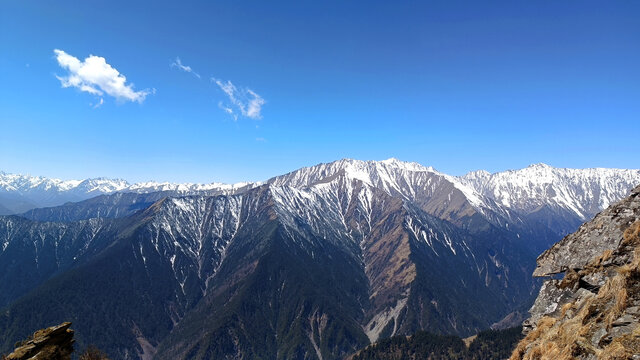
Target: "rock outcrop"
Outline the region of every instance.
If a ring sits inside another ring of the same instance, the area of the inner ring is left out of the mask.
[[[71,323],[66,322],[59,325],[36,331],[31,338],[23,342],[10,354],[6,358],[6,360],[70,360],[73,351],[74,335],[74,331],[70,329]]]
[[[524,323],[526,338],[521,341],[512,356],[511,360],[522,359],[640,359],[640,186],[633,189],[630,196],[597,215],[593,220],[583,224],[577,232],[567,236],[540,256],[534,276],[553,277],[558,274],[564,273],[563,279],[551,278],[545,282],[530,312],[531,317]]]

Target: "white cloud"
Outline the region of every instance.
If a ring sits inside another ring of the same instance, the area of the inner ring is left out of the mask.
[[[176,60],[169,66],[174,67],[176,67],[181,70],[192,74],[198,78],[200,78],[200,75],[194,71],[193,70],[190,66],[183,65],[179,57],[176,57]]]
[[[68,71],[68,76],[56,76],[60,81],[63,87],[75,87],[85,92],[98,96],[102,96],[106,94],[119,100],[136,102],[140,103],[144,101],[147,95],[155,93],[155,89],[147,89],[135,92],[133,84],[127,84],[125,76],[106,62],[105,58],[97,56],[91,55],[83,61],[61,50],[55,49],[56,60],[60,66]]]
[[[104,99],[102,98],[100,98],[99,103],[98,101],[95,105],[91,106],[95,109],[103,105],[104,103]],[[90,105],[92,105],[91,103]]]
[[[219,107],[233,116],[237,121],[237,113],[245,117],[253,119],[262,119],[261,111],[262,107],[266,102],[260,95],[250,89],[239,89],[230,81],[225,82],[219,79],[213,78],[211,79],[227,96],[231,105],[225,105],[219,102]]]

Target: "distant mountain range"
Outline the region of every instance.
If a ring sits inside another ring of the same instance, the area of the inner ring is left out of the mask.
[[[640,170],[596,168],[584,169],[554,168],[544,164],[535,164],[523,169],[500,172],[492,174],[483,170],[475,171],[459,177],[445,175],[428,166],[391,159],[377,162],[345,159],[335,162],[302,169],[261,182],[247,182],[232,184],[216,183],[204,184],[157,182],[152,181],[132,184],[120,179],[97,178],[82,180],[62,180],[36,176],[9,174],[0,171],[0,215],[19,214],[35,208],[58,206],[68,202],[77,202],[101,195],[130,192],[139,194],[161,192],[167,195],[205,195],[234,194],[269,183],[298,187],[308,184],[338,167],[344,167],[350,177],[368,182],[375,181],[379,186],[384,182],[393,189],[393,179],[370,179],[362,170],[372,166],[381,168],[398,168],[407,171],[432,173],[445,177],[471,201],[479,207],[492,207],[494,201],[502,207],[523,214],[545,218],[547,212],[563,212],[565,221],[573,221],[569,224],[554,226],[566,233],[611,204],[625,196],[631,187],[640,181]]]
[[[347,159],[302,169],[258,183],[196,185],[160,183],[129,184],[121,180],[63,181],[0,173],[0,205],[15,214],[0,217],[0,307],[5,307],[0,316],[0,350],[5,350],[35,329],[73,320],[79,344],[94,343],[119,359],[277,358],[282,359],[340,359],[378,339],[422,330],[466,336],[489,327],[514,311],[528,307],[539,287],[531,277],[537,255],[640,183],[640,170],[594,169],[557,169],[541,164],[514,171],[491,174],[479,171],[457,178],[418,164],[396,160],[362,161]]]
[[[34,208],[57,206],[69,202],[75,202],[85,200],[96,196],[124,192],[142,193],[163,192],[179,195],[198,194],[211,194],[232,193],[248,187],[255,187],[257,183],[240,183],[231,185],[221,183],[201,184],[157,182],[146,182],[131,184],[124,180],[118,179],[97,178],[82,180],[61,180],[37,176],[10,174],[0,171],[0,215],[19,214]]]

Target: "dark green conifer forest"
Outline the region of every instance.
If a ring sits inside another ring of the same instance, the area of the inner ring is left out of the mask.
[[[398,336],[383,340],[366,348],[354,356],[350,360],[415,360],[419,359],[438,360],[496,360],[509,358],[518,341],[522,338],[522,327],[517,327],[504,330],[488,330],[480,332],[467,348],[462,338],[451,335],[437,335],[422,331],[408,337]]]

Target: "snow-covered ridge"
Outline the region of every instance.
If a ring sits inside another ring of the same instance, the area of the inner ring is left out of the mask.
[[[483,170],[475,171],[459,177],[448,175],[414,162],[405,162],[392,158],[380,161],[366,161],[347,159],[305,167],[283,175],[272,178],[264,182],[228,184],[214,182],[206,184],[157,182],[153,181],[131,184],[124,180],[100,178],[81,180],[64,180],[35,176],[0,173],[0,211],[7,206],[2,197],[13,196],[29,204],[20,204],[24,207],[56,206],[68,201],[78,201],[99,195],[120,192],[147,193],[161,191],[170,191],[180,195],[202,194],[206,195],[239,193],[266,183],[276,187],[288,187],[301,189],[333,181],[339,176],[348,181],[358,180],[370,187],[380,189],[393,196],[398,196],[411,201],[437,196],[439,192],[445,191],[442,184],[449,184],[461,193],[471,206],[483,213],[487,208],[502,214],[507,209],[526,214],[536,211],[545,206],[567,210],[586,220],[610,204],[624,197],[632,187],[640,183],[640,170],[595,168],[591,169],[570,169],[556,168],[543,164],[535,164],[523,169],[500,172],[492,174]],[[439,195],[452,199],[452,193]]]
[[[87,192],[99,192],[104,193],[122,191],[129,185],[125,180],[100,178],[81,180],[64,180],[39,176],[35,176],[14,174],[9,174],[4,172],[0,172],[0,191],[11,192],[27,192],[36,190],[47,191],[71,191],[75,189],[80,189]]]
[[[494,200],[505,207],[524,213],[534,212],[544,206],[567,209],[576,214],[583,220],[589,219],[598,212],[626,196],[632,188],[640,183],[640,170],[601,168],[575,169],[563,168],[555,168],[545,164],[533,164],[523,169],[500,172],[491,174],[482,170],[468,173],[458,179],[479,193]]]
[[[38,190],[45,191],[55,191],[59,192],[76,191],[91,193],[107,194],[115,192],[122,192],[126,191],[135,192],[175,191],[182,192],[220,190],[235,190],[255,183],[244,182],[233,184],[228,184],[215,182],[207,184],[158,182],[152,181],[130,184],[126,180],[118,179],[97,178],[81,180],[64,180],[39,176],[12,174],[0,172],[0,191],[9,192],[27,193]]]

